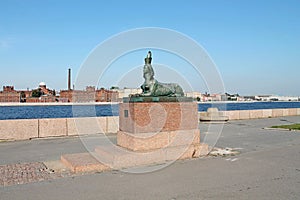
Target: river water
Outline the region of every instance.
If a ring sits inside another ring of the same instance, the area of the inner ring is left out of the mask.
[[[62,118],[83,117],[106,116],[118,116],[118,104],[113,104],[111,105],[82,105],[78,106],[66,105],[51,105],[47,106],[43,105],[25,106],[0,106],[0,120],[15,119],[26,119],[49,118]],[[248,102],[244,103],[198,103],[198,111],[206,111],[210,107],[216,107],[220,110],[251,110],[264,109],[287,108],[300,108],[300,102]]]

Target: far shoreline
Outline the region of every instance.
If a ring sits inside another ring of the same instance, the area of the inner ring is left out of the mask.
[[[2,102],[0,103],[0,107],[3,106],[68,106],[89,105],[112,105],[119,104],[119,102],[92,102],[74,103],[70,102],[66,103],[52,102],[43,103],[45,102],[33,103],[27,103],[9,102]]]

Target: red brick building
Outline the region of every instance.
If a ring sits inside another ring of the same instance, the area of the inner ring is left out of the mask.
[[[47,88],[45,83],[41,82],[38,88],[33,90],[24,90],[18,91],[14,90],[14,86],[3,86],[3,91],[0,92],[0,102],[27,102],[31,103],[46,102],[54,102],[58,101],[63,102],[118,102],[119,93],[117,91],[107,90],[103,88],[96,90],[94,86],[87,86],[85,90],[61,90],[59,99],[56,97],[55,90],[51,90]]]
[[[53,90],[51,90],[47,88],[45,83],[43,82],[42,81],[39,85],[38,89],[42,92],[42,95],[53,96],[55,96],[55,91]]]
[[[36,97],[30,97],[26,98],[26,102],[29,103],[34,103],[49,102],[56,102],[56,97],[54,96],[48,96],[44,95],[46,96]]]
[[[0,102],[29,102],[33,103],[38,102],[53,102],[57,101],[55,91],[47,88],[45,83],[41,81],[38,88],[33,90],[22,90],[18,91],[14,89],[14,86],[3,86],[3,91],[0,91]]]
[[[118,101],[119,95],[117,91],[106,90],[102,88],[100,90],[96,90],[96,102],[116,102]]]
[[[15,90],[14,91],[14,86],[3,86],[3,91],[0,92],[0,102],[20,102],[20,93]]]
[[[56,97],[55,90],[52,90],[46,87],[46,85],[44,82],[40,82],[38,88],[31,91],[29,95],[25,93],[26,98],[26,102],[31,103],[48,102],[55,102],[57,101]]]
[[[94,86],[88,86],[87,85],[86,90],[61,90],[60,93],[60,99],[68,99],[68,102],[117,102],[118,100],[118,92],[104,89],[105,88],[98,89],[96,90]]]
[[[29,90],[23,90],[17,91],[20,93],[21,101],[22,102],[26,102],[26,99],[30,97],[31,97],[32,93],[32,91],[28,89]]]

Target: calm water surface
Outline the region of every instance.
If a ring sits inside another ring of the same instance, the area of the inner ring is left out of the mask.
[[[83,105],[79,106],[65,105],[37,106],[0,106],[0,120],[11,119],[26,119],[49,118],[62,118],[83,117],[106,116],[118,116],[118,105],[114,104],[112,105]],[[198,104],[198,111],[206,111],[210,107],[216,107],[220,110],[250,110],[263,109],[286,108],[300,108],[300,102],[253,102],[249,103],[202,103]]]

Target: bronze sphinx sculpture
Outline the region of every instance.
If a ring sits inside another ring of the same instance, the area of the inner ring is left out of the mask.
[[[182,89],[178,84],[174,83],[161,83],[154,79],[154,71],[151,64],[152,59],[152,55],[151,51],[149,51],[146,58],[145,59],[145,64],[143,70],[143,76],[145,80],[142,86],[141,87],[143,91],[141,95],[139,96],[151,96],[155,97],[164,96],[176,97],[180,97],[184,96],[183,90]]]

